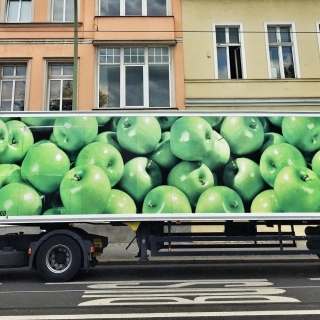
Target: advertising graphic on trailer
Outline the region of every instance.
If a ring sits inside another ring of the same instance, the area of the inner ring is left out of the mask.
[[[0,213],[1,217],[49,215],[124,214],[177,214],[220,213],[245,213],[320,212],[320,118],[304,116],[284,116],[257,117],[248,115],[208,116],[190,115],[174,116],[155,116],[149,115],[124,116],[120,117],[85,115],[6,118],[0,116]]]

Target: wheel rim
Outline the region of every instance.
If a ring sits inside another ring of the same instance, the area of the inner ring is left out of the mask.
[[[71,250],[67,247],[61,244],[58,244],[49,249],[46,255],[46,265],[49,270],[54,273],[62,273],[69,269],[72,263],[72,255]]]

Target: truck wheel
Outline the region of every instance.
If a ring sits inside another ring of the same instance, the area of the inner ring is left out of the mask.
[[[75,240],[70,237],[62,235],[58,235],[50,238],[45,241],[40,247],[37,255],[36,262],[37,270],[40,275],[47,281],[56,282],[62,282],[71,280],[75,276],[79,270],[81,266],[81,262],[82,256],[80,248],[78,244]]]

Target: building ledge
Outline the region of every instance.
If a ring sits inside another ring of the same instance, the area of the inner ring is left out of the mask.
[[[0,23],[0,28],[32,28],[55,27],[60,27],[58,28],[64,27],[68,27],[72,28],[74,27],[74,23],[72,22],[64,22],[66,23],[60,22],[32,22],[28,23]],[[82,24],[84,23],[80,22],[78,24],[79,27],[83,25]]]

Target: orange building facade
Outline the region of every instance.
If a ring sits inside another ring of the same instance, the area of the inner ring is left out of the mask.
[[[184,109],[185,94],[184,89],[183,45],[181,27],[181,0],[78,0],[78,88],[77,92],[78,102],[77,110],[133,108],[163,108]],[[72,109],[73,75],[74,35],[74,0],[0,0],[0,104],[0,111],[63,111]]]

